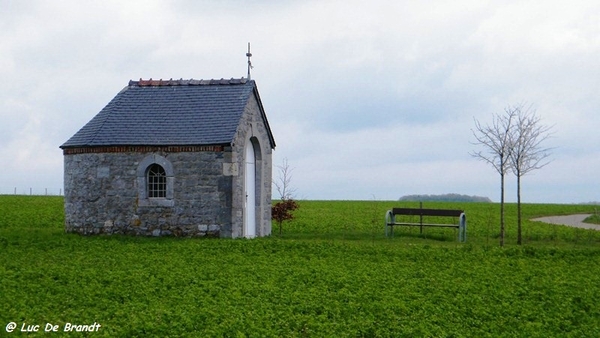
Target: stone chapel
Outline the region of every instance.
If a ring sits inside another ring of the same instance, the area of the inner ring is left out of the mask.
[[[147,80],[131,81],[94,117],[66,142],[61,146],[64,156],[65,231],[83,234],[123,234],[153,236],[182,236],[191,237],[212,236],[228,238],[266,236],[271,234],[271,205],[272,153],[275,143],[255,81],[242,78],[214,80]]]

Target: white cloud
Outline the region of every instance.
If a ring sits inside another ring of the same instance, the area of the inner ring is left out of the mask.
[[[526,200],[566,202],[600,200],[592,182],[598,169],[598,144],[600,68],[596,60],[600,50],[600,5],[591,1],[508,1],[421,2],[417,1],[263,1],[247,3],[236,1],[115,1],[8,2],[0,14],[0,156],[11,159],[10,175],[0,180],[0,187],[16,185],[55,186],[62,185],[62,157],[58,147],[96,114],[132,78],[207,78],[238,77],[246,75],[246,42],[252,42],[254,73],[278,145],[275,161],[287,157],[295,168],[299,194],[309,198],[396,198],[404,194],[454,192],[489,196],[497,201],[497,174],[488,166],[469,157],[473,117],[484,121],[510,104],[525,102],[533,104],[545,123],[555,126],[553,163],[526,179]]]

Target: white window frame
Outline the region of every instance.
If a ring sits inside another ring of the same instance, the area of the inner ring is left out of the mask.
[[[153,154],[145,157],[138,165],[137,172],[138,204],[140,206],[149,206],[174,207],[174,174],[173,167],[170,161],[164,157],[156,154]],[[166,189],[164,197],[149,197],[149,191],[148,172],[152,165],[155,164],[161,166],[164,170],[166,178]]]
[[[148,167],[146,175],[146,182],[147,188],[148,198],[166,198],[166,173],[163,167],[156,163],[153,163]]]

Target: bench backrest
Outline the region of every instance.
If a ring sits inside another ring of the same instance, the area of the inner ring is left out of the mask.
[[[465,211],[461,210],[439,209],[432,209],[410,208],[393,208],[391,212],[395,215],[404,215],[427,216],[448,216],[459,217]]]

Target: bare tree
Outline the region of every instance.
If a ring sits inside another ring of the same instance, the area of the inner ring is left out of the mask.
[[[274,184],[280,196],[281,201],[272,206],[272,218],[278,223],[280,236],[282,233],[282,225],[284,221],[293,219],[295,217],[291,212],[299,208],[299,204],[294,200],[294,196],[296,189],[291,186],[293,168],[290,167],[287,158],[283,158],[282,165],[277,166],[279,173],[278,178],[273,181]]]
[[[517,198],[518,220],[518,231],[517,244],[522,245],[521,194],[521,177],[526,174],[534,170],[539,169],[545,166],[549,163],[548,159],[551,148],[543,148],[541,144],[551,136],[551,126],[546,126],[541,124],[541,118],[537,116],[535,110],[530,106],[526,107],[522,104],[509,108],[516,116],[514,131],[511,135],[514,139],[511,141],[512,147],[510,154],[511,169],[517,178]]]
[[[288,199],[292,199],[296,191],[296,189],[291,186],[293,168],[290,167],[289,163],[287,158],[284,158],[281,165],[276,166],[279,171],[279,175],[277,179],[273,181],[282,201],[284,201]]]
[[[513,123],[516,113],[507,107],[504,115],[495,114],[491,125],[484,126],[475,118],[475,130],[471,130],[476,140],[475,144],[483,147],[485,151],[472,152],[471,155],[493,166],[496,171],[500,174],[501,180],[500,241],[500,246],[504,245],[505,230],[504,209],[504,187],[505,175],[510,169],[510,159],[512,148],[512,143]]]

